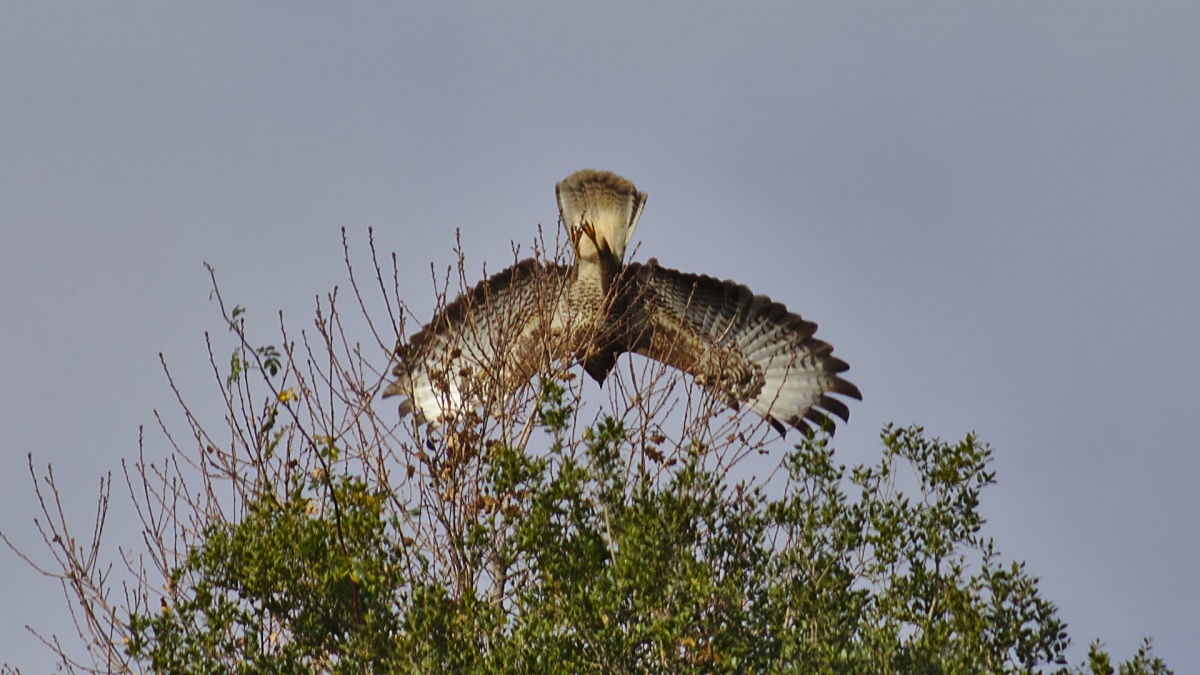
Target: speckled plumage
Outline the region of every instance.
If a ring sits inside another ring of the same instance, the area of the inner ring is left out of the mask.
[[[657,262],[624,265],[623,256],[647,198],[632,183],[612,173],[585,169],[570,176],[556,186],[561,221],[568,230],[576,258],[571,268],[525,260],[483,282],[453,302],[397,351],[400,361],[393,372],[398,378],[383,394],[407,396],[401,407],[434,424],[510,393],[564,358],[578,362],[601,384],[622,353],[635,352],[692,374],[696,382],[733,407],[748,406],[784,433],[787,427],[834,429],[830,414],[847,421],[849,408],[832,394],[861,399],[858,389],[840,376],[848,366],[832,355],[832,347],[814,337],[816,326],[764,296],[757,296],[739,284],[661,267]]]

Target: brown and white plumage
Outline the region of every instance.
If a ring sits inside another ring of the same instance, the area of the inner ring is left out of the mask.
[[[493,276],[450,304],[408,341],[397,348],[399,363],[392,372],[398,379],[385,390],[384,397],[400,394],[409,397],[401,405],[401,414],[412,412],[422,421],[439,424],[448,418],[478,406],[480,402],[506,395],[538,373],[546,371],[554,359],[552,352],[559,351],[552,336],[554,319],[552,310],[564,295],[570,278],[570,269],[561,266],[543,264],[528,258]]]
[[[453,302],[397,352],[401,360],[393,372],[398,378],[383,394],[407,396],[401,409],[435,424],[480,405],[490,397],[507,395],[562,360],[578,361],[601,384],[621,353],[637,353],[692,374],[696,382],[732,407],[747,406],[784,432],[786,427],[834,429],[830,414],[848,420],[849,408],[832,394],[861,399],[858,388],[839,376],[848,366],[832,355],[832,346],[814,338],[816,325],[735,283],[660,267],[653,258],[649,263],[623,265],[623,256],[647,198],[628,181],[612,173],[584,170],[566,178],[556,186],[561,219],[569,233],[575,253],[574,265],[566,267],[525,260],[483,282]]]
[[[829,413],[848,421],[849,408],[831,393],[861,399],[858,389],[839,375],[849,367],[832,355],[832,346],[813,337],[817,326],[788,311],[785,306],[734,282],[663,268],[652,258],[647,265],[630,264],[624,270],[639,318],[641,336],[630,344],[630,350],[691,374],[698,383],[734,408],[745,405],[772,423],[782,433],[787,425],[803,429],[806,422],[832,432],[834,426]]]

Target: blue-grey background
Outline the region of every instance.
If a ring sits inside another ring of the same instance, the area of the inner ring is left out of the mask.
[[[1005,558],[1026,560],[1069,625],[1077,661],[1095,636],[1126,658],[1147,634],[1178,672],[1200,671],[1195,639],[1200,590],[1198,407],[1200,251],[1200,5],[1186,2],[974,3],[605,3],[86,3],[11,1],[0,4],[0,454],[0,530],[41,557],[25,456],[54,467],[79,534],[86,534],[100,476],[136,454],[139,425],[146,425],[148,453],[167,452],[151,412],[156,408],[187,437],[156,355],[162,351],[192,405],[216,414],[218,400],[202,333],[225,339],[202,262],[214,264],[228,301],[246,306],[266,332],[281,308],[291,326],[309,326],[315,296],[345,282],[339,227],[362,252],[371,225],[383,251],[398,253],[407,300],[419,314],[432,309],[428,264],[449,265],[457,227],[475,275],[511,261],[510,239],[528,243],[538,224],[555,225],[554,182],[583,166],[617,170],[649,193],[637,258],[738,280],[819,322],[866,396],[837,440],[845,461],[874,461],[881,424],[916,423],[949,440],[974,430],[995,447],[999,484],[984,494],[991,532]],[[0,549],[0,660],[41,673],[50,658],[22,626],[73,635],[58,587]],[[136,523],[121,505],[107,534],[110,544],[138,550]]]

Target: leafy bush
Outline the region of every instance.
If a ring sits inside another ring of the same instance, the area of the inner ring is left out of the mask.
[[[1093,642],[1086,664],[1065,667],[1066,627],[1022,563],[1005,562],[984,530],[980,492],[993,482],[990,448],[972,435],[952,443],[928,436],[920,427],[884,427],[881,458],[873,464],[840,465],[828,437],[805,438],[789,449],[760,421],[725,412],[679,377],[648,362],[635,362],[607,385],[608,402],[590,413],[566,364],[514,398],[486,402],[480,410],[432,431],[374,408],[383,377],[369,354],[389,359],[393,336],[406,334],[399,295],[382,295],[393,325],[377,328],[350,272],[372,348],[349,341],[333,294],[317,308],[316,337],[254,348],[241,307],[224,314],[237,341],[227,373],[213,367],[224,410],[222,434],[211,436],[190,407],[182,406],[194,442],[188,451],[168,431],[165,462],[138,461],[125,474],[144,527],[142,555],[126,557],[125,601],[111,601],[114,582],[98,551],[112,481],[106,481],[92,542],[79,547],[58,507],[57,494],[39,492],[48,541],[78,625],[88,662],[55,640],[65,669],[111,672],[820,672],[825,673],[1114,672],[1109,654]],[[1167,673],[1148,643],[1119,672]]]

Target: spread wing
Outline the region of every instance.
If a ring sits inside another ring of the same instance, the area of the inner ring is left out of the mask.
[[[560,356],[570,353],[563,341],[556,338],[555,315],[569,277],[569,269],[528,258],[482,282],[447,306],[397,351],[400,361],[392,373],[398,378],[384,392],[384,396],[401,395],[408,397],[401,405],[401,415],[414,411],[418,420],[438,424],[464,412],[505,399]]]
[[[629,315],[632,325],[631,350],[691,374],[696,382],[734,408],[745,405],[769,421],[781,434],[786,432],[785,424],[807,431],[809,425],[832,432],[835,426],[829,414],[848,421],[849,409],[832,393],[861,400],[859,389],[839,376],[849,366],[832,355],[832,346],[813,337],[817,326],[788,311],[785,306],[735,283],[663,268],[653,259],[646,265],[631,263],[624,269],[624,280],[631,295]]]

